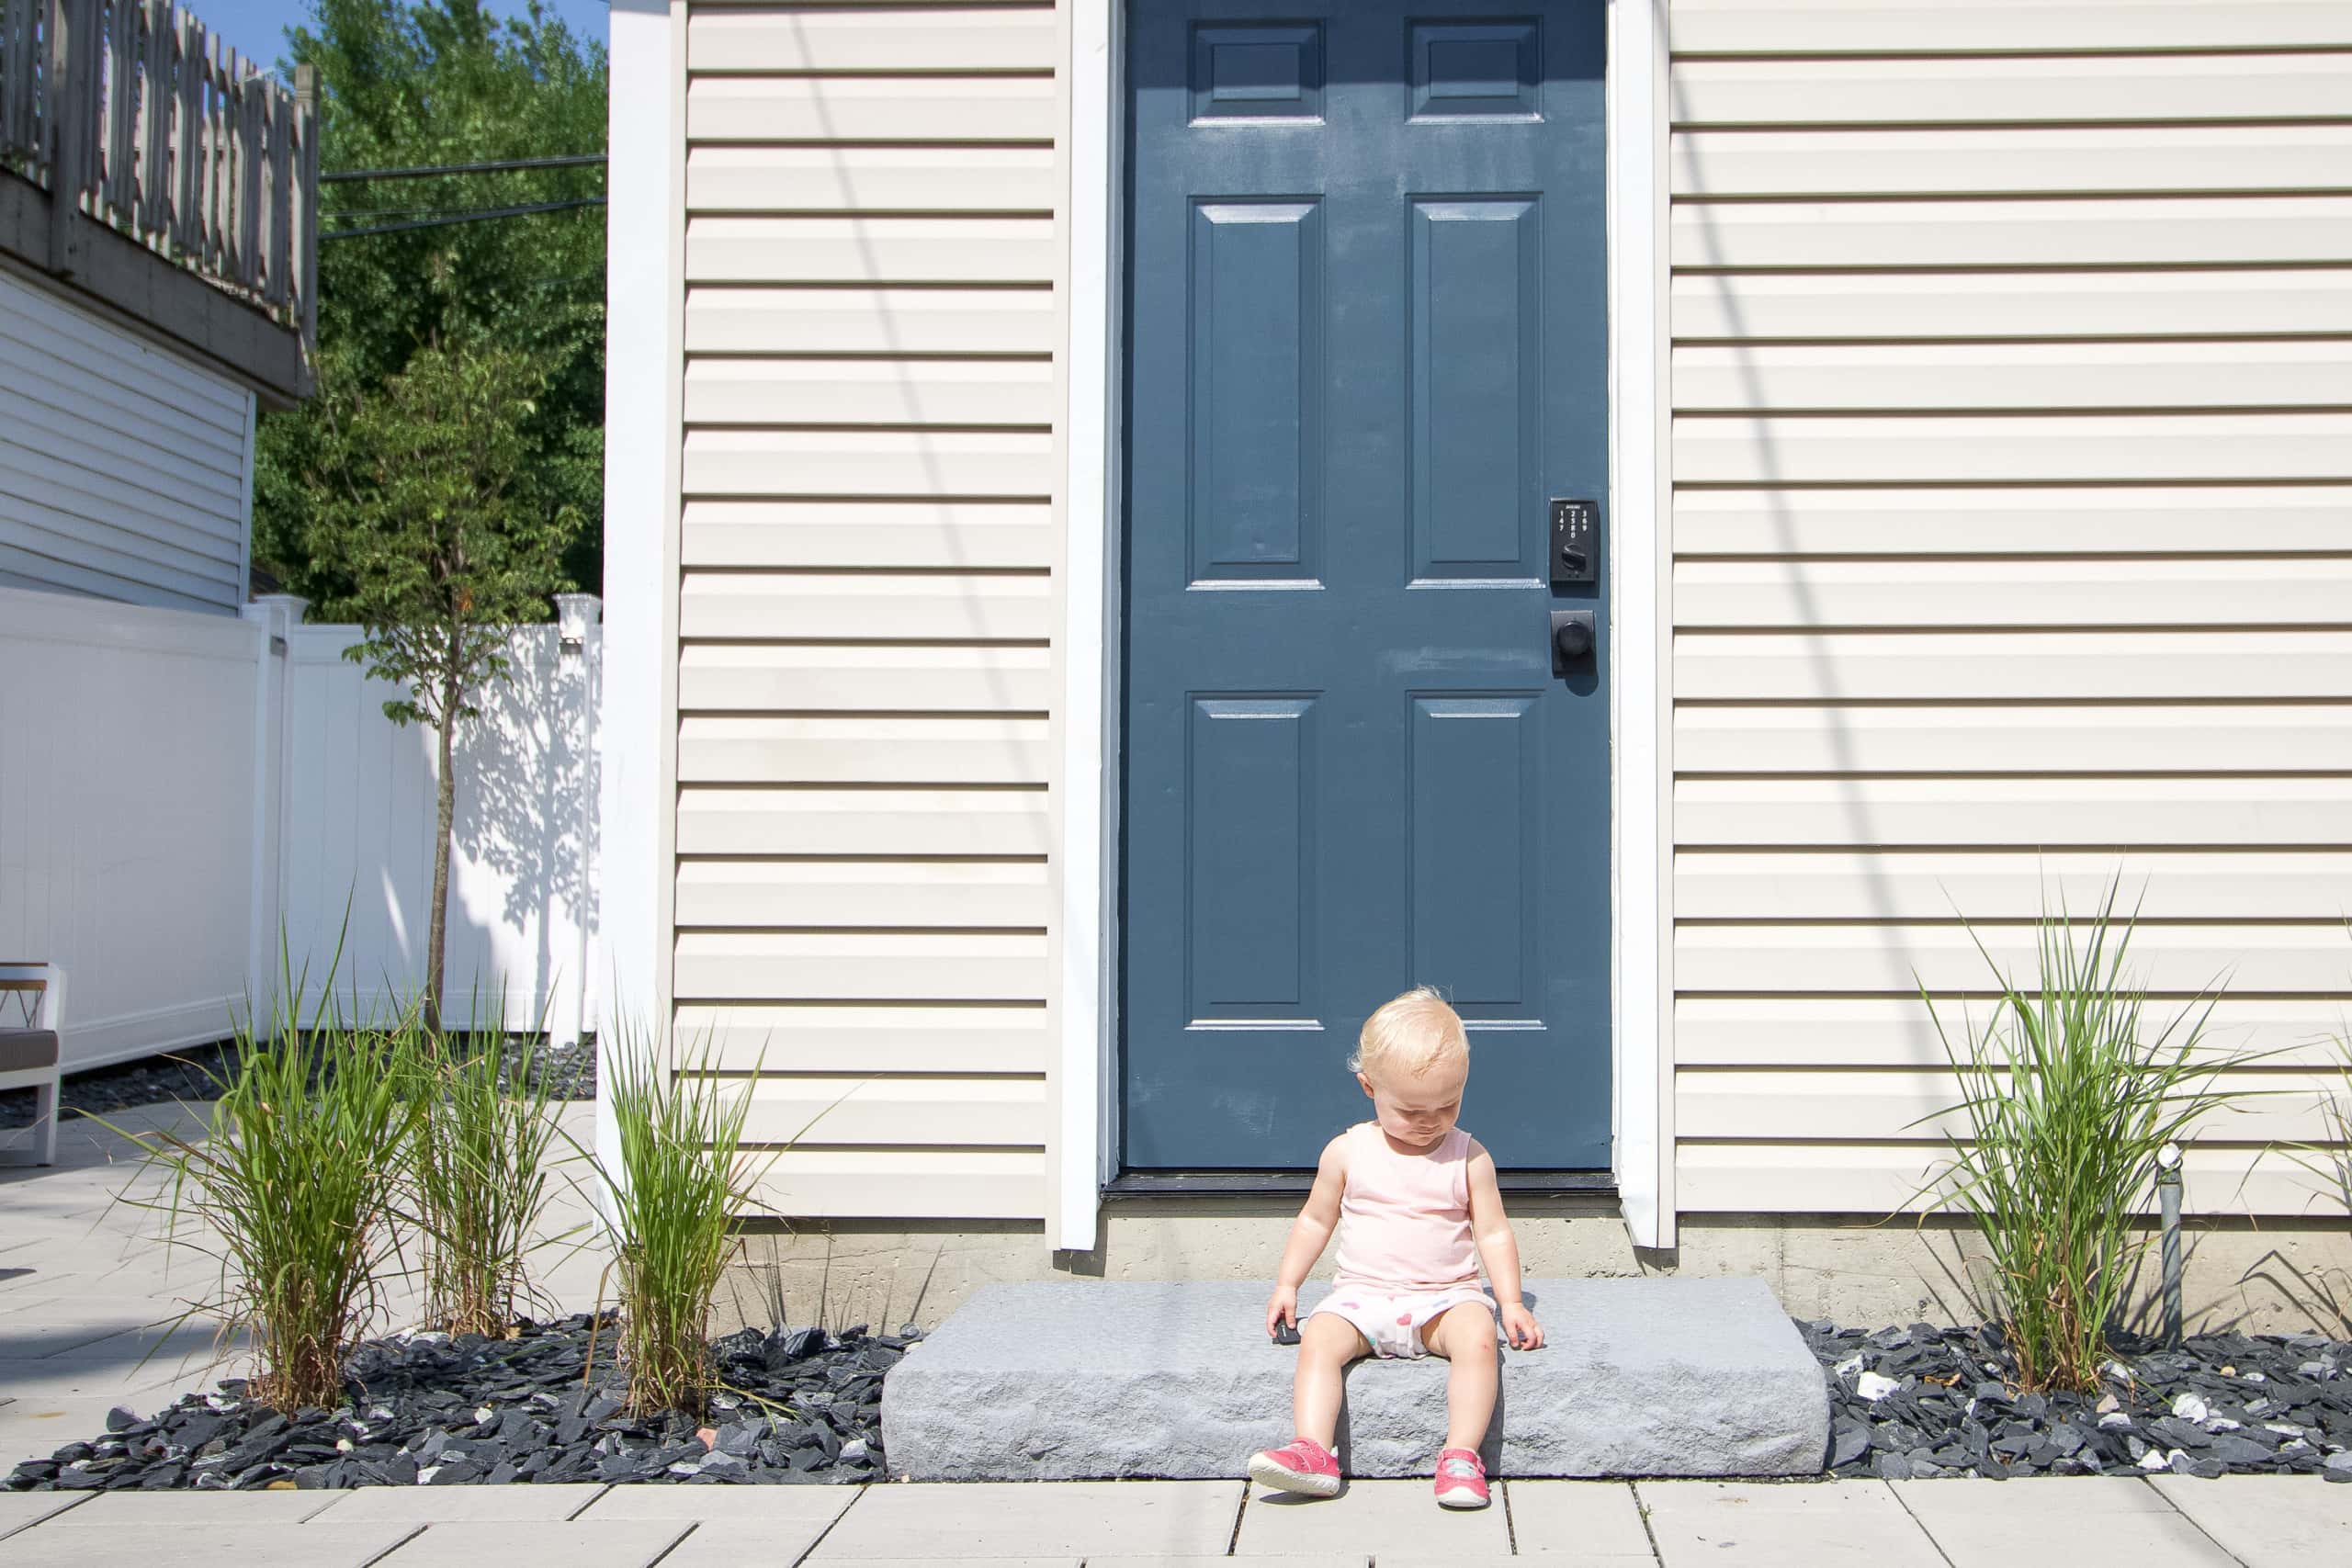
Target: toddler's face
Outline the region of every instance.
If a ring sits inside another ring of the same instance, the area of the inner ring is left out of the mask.
[[[1393,1082],[1378,1082],[1359,1072],[1359,1082],[1374,1103],[1376,1119],[1384,1133],[1398,1144],[1416,1148],[1432,1147],[1453,1129],[1458,1119],[1467,1075],[1467,1061],[1442,1060],[1423,1073],[1397,1073]]]

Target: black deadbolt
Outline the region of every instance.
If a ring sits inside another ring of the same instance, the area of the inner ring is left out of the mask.
[[[1595,619],[1592,611],[1555,611],[1550,615],[1553,653],[1553,673],[1556,676],[1566,675],[1576,666],[1592,655],[1595,648]]]

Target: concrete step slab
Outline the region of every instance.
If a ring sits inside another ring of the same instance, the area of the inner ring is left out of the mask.
[[[2248,1568],[2306,1568],[2344,1552],[2352,1541],[2352,1486],[2329,1483],[2312,1475],[2232,1475],[2210,1481],[2180,1476],[2156,1476],[2149,1482],[2164,1500],[2181,1512]]]
[[[1352,1481],[1338,1498],[1312,1499],[1252,1488],[1234,1543],[1234,1556],[1251,1560],[1299,1555],[1386,1557],[1392,1552],[1449,1558],[1509,1555],[1511,1549],[1507,1513],[1499,1497],[1481,1510],[1448,1510],[1437,1506],[1430,1481]]]
[[[1242,1497],[1241,1482],[1152,1485],[1094,1482],[1056,1486],[1008,1483],[943,1486],[904,1485],[867,1487],[808,1559],[811,1563],[900,1559],[935,1562],[975,1557],[1025,1554],[1047,1559],[1104,1555],[1219,1555],[1228,1549]]]
[[[1665,1568],[1686,1568],[1730,1562],[1759,1568],[1945,1568],[1936,1547],[1883,1482],[1836,1482],[1802,1485],[1645,1480],[1635,1489]]]
[[[1113,1477],[1208,1478],[1238,1475],[1250,1452],[1289,1440],[1293,1348],[1271,1345],[1261,1332],[1267,1285],[1245,1281],[1053,1281],[986,1285],[888,1374],[883,1408],[885,1443],[894,1475],[926,1480],[1049,1480]],[[1826,1458],[1830,1416],[1822,1371],[1763,1281],[1745,1279],[1532,1280],[1526,1293],[1548,1334],[1544,1350],[1504,1353],[1502,1400],[1484,1448],[1490,1472],[1504,1476],[1771,1476],[1818,1473]],[[1428,1475],[1444,1433],[1444,1362],[1360,1361],[1351,1368],[1338,1447],[1347,1473],[1369,1479]]]

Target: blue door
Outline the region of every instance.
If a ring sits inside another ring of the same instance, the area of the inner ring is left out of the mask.
[[[1131,1170],[1300,1168],[1367,1104],[1341,1066],[1368,1011],[1412,983],[1441,987],[1471,1026],[1475,1068],[1464,1121],[1509,1168],[1590,1171],[1610,1166],[1608,616],[1597,614],[1599,646],[1554,674],[1552,612],[1601,609],[1606,584],[1551,583],[1549,501],[1606,495],[1601,0],[1569,0],[1513,13],[1456,0],[1131,0],[1130,42],[1124,916],[1124,1161]]]

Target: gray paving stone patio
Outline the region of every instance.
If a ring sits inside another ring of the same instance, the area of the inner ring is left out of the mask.
[[[2297,1568],[2335,1560],[2352,1533],[2352,1489],[2311,1478],[2236,1476],[2209,1483],[2180,1478],[1820,1483],[1506,1481],[1485,1514],[1442,1513],[1421,1482],[1363,1482],[1333,1501],[1300,1505],[1251,1495],[1241,1481],[873,1485],[868,1487],[448,1487],[324,1493],[0,1494],[0,1562],[11,1568],[399,1568],[428,1562],[560,1562],[591,1568],[905,1568],[966,1560],[990,1568],[1182,1568],[1241,1560],[1261,1568],[1481,1568],[1530,1557],[1592,1568],[1757,1568],[1868,1562],[1875,1568],[1992,1568],[2041,1561],[2130,1562],[2136,1568]],[[153,1215],[112,1203],[131,1171],[124,1142],[82,1122],[62,1129],[60,1168],[0,1174],[0,1466],[100,1430],[112,1404],[146,1413],[237,1368],[213,1365],[208,1331],[154,1332],[211,1282],[203,1269],[153,1245]],[[598,1260],[582,1253],[548,1282],[560,1300],[593,1301]]]

